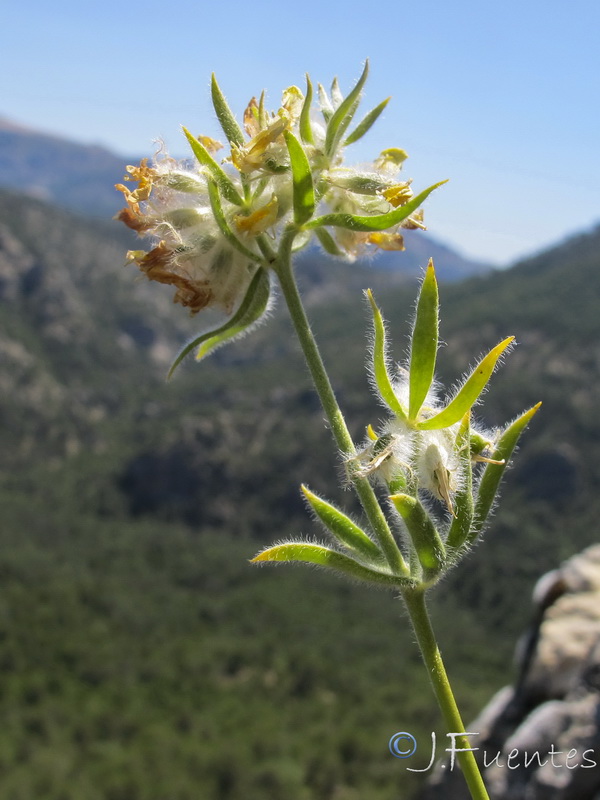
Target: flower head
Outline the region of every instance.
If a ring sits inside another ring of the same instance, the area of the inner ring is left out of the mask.
[[[128,166],[124,182],[116,186],[127,202],[117,218],[138,234],[153,240],[150,250],[131,250],[127,257],[151,280],[175,287],[174,300],[194,314],[211,306],[228,315],[236,335],[263,316],[268,303],[268,272],[278,270],[283,259],[315,237],[328,252],[351,260],[372,250],[403,251],[402,229],[423,227],[420,205],[435,186],[414,197],[410,181],[399,177],[407,153],[399,148],[387,148],[367,166],[349,167],[344,164],[347,147],[365,135],[389,101],[379,104],[348,134],[367,75],[367,65],[357,83],[345,98],[335,80],[329,93],[319,85],[317,116],[312,108],[313,88],[308,76],[306,94],[295,85],[285,89],[277,112],[266,110],[264,91],[258,101],[254,96],[245,109],[241,126],[236,120],[213,76],[212,101],[230,149],[208,136],[195,136],[183,129],[196,161],[176,161],[161,150],[151,164],[144,158],[138,166]]]
[[[186,307],[194,314],[207,307],[215,307],[229,315],[246,291],[257,266],[231,245],[223,236],[215,220],[211,207],[206,176],[201,171],[190,171],[188,167],[168,157],[157,158],[153,167],[149,167],[145,158],[138,167],[128,166],[126,180],[138,180],[138,186],[134,191],[124,184],[117,187],[125,194],[127,205],[118,215],[118,219],[140,234],[153,237],[157,243],[150,251],[134,250],[128,253],[128,262],[136,264],[148,279],[176,287],[174,301]]]

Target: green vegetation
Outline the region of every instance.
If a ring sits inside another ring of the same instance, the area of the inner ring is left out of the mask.
[[[425,743],[437,721],[428,685],[397,600],[302,570],[253,570],[246,564],[256,544],[207,531],[200,536],[183,527],[141,522],[127,524],[39,511],[24,498],[2,504],[12,524],[2,532],[0,652],[2,725],[0,753],[2,795],[20,800],[35,798],[186,800],[198,798],[300,798],[359,797],[390,798],[418,784],[387,751],[388,738],[397,730],[410,729]],[[471,715],[487,694],[485,682],[471,665],[457,683],[461,697]],[[455,664],[468,654],[470,643],[453,643],[448,652]],[[500,679],[501,662],[496,655],[484,658],[497,683]],[[481,644],[488,634],[474,629],[471,634]]]
[[[0,194],[0,499],[3,517],[0,532],[0,796],[15,800],[363,800],[407,799],[422,779],[388,754],[388,738],[399,729],[413,732],[423,743],[424,767],[430,730],[441,724],[399,603],[388,596],[302,569],[252,568],[246,562],[260,546],[287,536],[319,533],[301,500],[300,482],[353,512],[350,494],[337,488],[328,432],[284,320],[277,314],[257,333],[200,365],[186,364],[168,385],[163,379],[171,357],[197,329],[194,322],[162,303],[122,265],[127,236],[107,226],[80,221],[34,201]],[[464,358],[512,333],[520,344],[497,375],[480,415],[491,424],[503,422],[541,399],[544,403],[507,478],[501,510],[481,546],[442,585],[434,612],[448,669],[467,720],[505,680],[515,637],[528,622],[530,585],[541,573],[595,539],[599,506],[600,424],[597,418],[600,266],[600,232],[592,233],[508,271],[442,289],[441,378],[449,381],[469,367]],[[354,287],[344,288],[344,264],[313,282],[311,312],[342,405],[357,437],[380,417],[363,374],[368,308]],[[401,357],[415,286],[378,296]],[[459,314],[457,298],[470,309],[467,321]]]

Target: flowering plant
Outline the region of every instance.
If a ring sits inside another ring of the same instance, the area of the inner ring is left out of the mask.
[[[344,167],[345,148],[365,135],[387,105],[387,99],[374,108],[347,136],[368,72],[368,63],[354,89],[344,99],[335,80],[330,95],[320,84],[318,88],[320,119],[312,117],[313,87],[307,75],[306,95],[296,85],[284,90],[280,110],[270,114],[265,108],[265,97],[252,98],[245,111],[243,129],[233,115],[213,75],[212,98],[217,116],[229,143],[230,155],[220,164],[214,157],[224,145],[208,136],[195,137],[183,128],[196,162],[192,167],[160,153],[152,167],[145,158],[139,166],[128,166],[125,181],[139,184],[133,190],[126,184],[116,185],[124,194],[127,204],[117,217],[140,234],[153,237],[156,245],[149,251],[133,250],[127,256],[149,279],[176,287],[174,301],[188,308],[192,314],[214,306],[229,316],[227,322],[217,330],[205,332],[184,348],[173,367],[194,348],[200,359],[217,347],[243,333],[264,316],[270,305],[270,275],[280,262],[316,238],[329,254],[352,260],[369,249],[403,250],[402,228],[423,228],[421,204],[439,183],[414,196],[410,183],[399,178],[406,153],[398,148],[385,149],[368,168]]]
[[[193,315],[210,306],[225,312],[225,322],[198,335],[179,352],[169,374],[194,349],[198,360],[243,333],[264,318],[270,303],[272,277],[277,277],[336,444],[366,517],[362,525],[304,485],[302,489],[308,505],[332,542],[326,546],[307,541],[288,541],[266,548],[253,559],[255,563],[296,561],[318,565],[401,593],[447,726],[452,731],[465,733],[424,603],[426,592],[465,555],[481,535],[496,496],[500,480],[520,435],[539,406],[531,408],[501,431],[489,434],[472,423],[472,410],[514,337],[505,338],[480,360],[459,388],[443,402],[434,381],[438,345],[439,301],[434,265],[430,260],[421,287],[412,331],[409,363],[401,367],[390,362],[384,319],[370,291],[366,293],[374,319],[369,370],[375,392],[389,414],[378,432],[368,425],[366,442],[357,447],[348,431],[307,319],[293,274],[293,254],[314,238],[330,254],[352,260],[369,249],[403,250],[402,228],[424,228],[421,205],[440,182],[414,196],[410,181],[399,179],[406,152],[397,148],[386,149],[367,167],[344,166],[345,149],[369,130],[389,101],[384,100],[351,129],[368,71],[368,63],[354,88],[344,98],[335,79],[329,93],[318,85],[318,118],[312,117],[313,87],[307,75],[306,93],[294,86],[286,89],[278,112],[266,112],[264,95],[249,102],[240,127],[213,76],[212,97],[215,111],[228,142],[229,154],[220,163],[214,156],[224,146],[213,139],[184,132],[196,161],[193,167],[160,153],[153,165],[128,166],[126,180],[138,186],[118,185],[128,203],[118,216],[129,227],[154,239],[153,249],[129,251],[128,257],[149,279],[176,287],[174,301],[188,308]],[[466,737],[461,737],[459,758],[473,799],[488,797]]]

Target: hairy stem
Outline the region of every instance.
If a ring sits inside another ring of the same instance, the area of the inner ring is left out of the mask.
[[[458,760],[473,800],[490,800],[484,784],[468,738],[465,734],[465,727],[454,697],[435,636],[425,602],[424,591],[419,589],[402,591],[403,596],[416,636],[423,659],[448,731],[459,735],[455,737],[456,756]]]
[[[278,277],[285,300],[317,392],[330,425],[334,438],[343,457],[351,457],[357,452],[336,398],[314,337],[299,294],[292,268],[290,253],[293,235],[284,238],[274,269]],[[394,573],[403,576],[409,576],[409,570],[397,545],[374,491],[366,478],[354,475],[351,479],[363,508],[390,566]]]
[[[489,800],[482,778],[465,733],[465,729],[448,679],[426,607],[423,589],[406,589],[402,593],[433,688],[448,731],[456,734],[456,753],[473,800]],[[343,457],[351,457],[357,452],[338,403],[305,312],[295,279],[292,266],[291,251],[295,233],[291,228],[284,236],[278,254],[270,263],[278,277],[285,300],[317,392],[331,428],[336,443]],[[397,545],[384,513],[368,480],[354,474],[351,479],[366,515],[392,570],[398,575],[409,576],[410,571]]]

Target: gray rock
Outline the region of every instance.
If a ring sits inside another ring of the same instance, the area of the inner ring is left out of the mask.
[[[467,726],[468,730],[478,732],[476,755],[492,800],[600,800],[600,546],[593,546],[570,559],[559,568],[540,578],[533,594],[533,624],[518,646],[520,673],[515,686],[504,688],[493,697],[476,720]],[[418,800],[470,800],[464,781],[458,770],[449,771],[448,764],[439,763]]]

